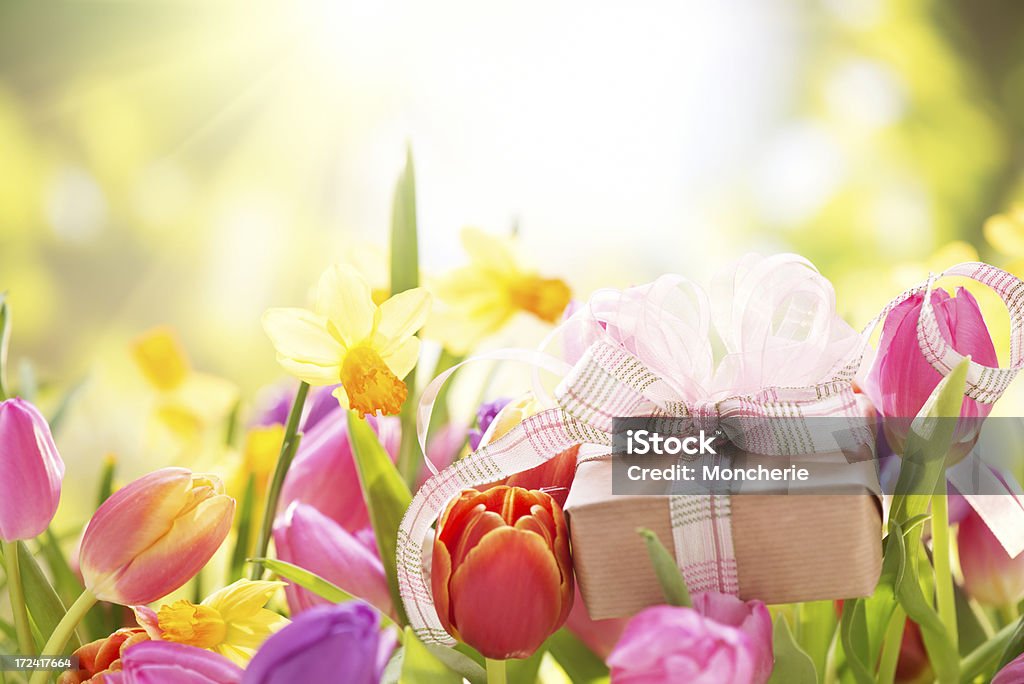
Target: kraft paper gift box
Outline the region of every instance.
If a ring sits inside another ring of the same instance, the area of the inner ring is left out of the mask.
[[[863,493],[739,494],[730,496],[732,540],[740,598],[761,600],[770,604],[863,597],[873,593],[882,569],[882,518],[879,498],[865,487]],[[613,464],[610,459],[581,461],[565,507],[569,526],[576,578],[591,618],[598,619],[630,616],[646,607],[665,602],[642,536],[637,533],[638,527],[653,530],[670,553],[675,554],[668,495],[612,495]]]

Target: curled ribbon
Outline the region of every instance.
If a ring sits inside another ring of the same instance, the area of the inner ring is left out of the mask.
[[[867,441],[865,415],[870,408],[852,384],[862,365],[871,332],[895,306],[918,293],[928,294],[939,276],[966,276],[990,287],[1005,301],[1011,319],[1011,367],[991,368],[970,362],[966,394],[982,404],[996,402],[1024,363],[1024,283],[1004,271],[982,263],[963,263],[906,291],[891,301],[863,332],[857,333],[836,314],[834,290],[808,261],[793,254],[763,258],[752,254],[740,261],[732,272],[713,280],[710,298],[700,287],[679,276],[665,276],[650,284],[620,292],[601,291],[557,330],[570,363],[544,351],[504,350],[468,360],[511,360],[560,376],[550,407],[530,417],[504,435],[428,479],[414,497],[400,525],[397,554],[398,583],[410,623],[419,638],[429,643],[455,643],[438,619],[429,583],[429,546],[434,524],[450,500],[464,489],[491,483],[537,466],[577,443],[610,449],[614,417],[661,416],[678,419],[680,431],[719,428],[739,449],[756,454],[791,456],[834,451],[848,446],[807,427],[808,417],[848,418],[851,434]],[[728,521],[728,497],[714,496],[672,496],[670,504],[677,557],[693,591],[738,592]],[[1001,497],[967,497],[1012,554],[1024,548],[1024,510],[1018,497]],[[929,363],[944,376],[964,358],[941,337],[929,296],[924,297],[918,328],[918,344]],[[417,416],[420,444],[425,453],[426,430],[434,402],[443,384],[461,364],[436,377],[423,393]],[[725,354],[716,365],[710,338],[713,329]],[[726,541],[709,550],[702,540],[710,535]],[[716,574],[700,570],[716,564]]]

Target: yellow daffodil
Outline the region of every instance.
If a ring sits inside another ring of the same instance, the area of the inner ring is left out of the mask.
[[[195,371],[178,339],[170,328],[162,326],[145,332],[133,342],[131,351],[137,366],[148,383],[157,393],[156,417],[177,437],[183,440],[193,440],[206,426],[222,424],[238,400],[237,387],[221,378]]]
[[[233,454],[228,466],[229,476],[226,481],[228,493],[239,501],[244,499],[250,476],[253,480],[252,518],[258,520],[262,518],[268,484],[277,462],[285,432],[284,426],[279,424],[264,426],[254,426],[247,431],[240,454]]]
[[[244,668],[261,644],[272,634],[289,623],[288,619],[275,612],[265,608],[266,604],[284,584],[276,581],[254,581],[242,579],[212,594],[198,605],[185,600],[179,600],[161,607],[155,613],[147,609],[136,609],[137,617],[153,638],[185,644],[214,651]]]
[[[518,312],[525,312],[551,324],[559,319],[570,301],[571,291],[565,282],[559,279],[542,277],[534,270],[524,267],[516,258],[511,240],[473,229],[465,229],[460,237],[471,262],[437,279],[433,284],[437,297],[448,307],[433,319],[430,330],[450,350],[456,353],[465,353],[483,338],[498,331]]]
[[[424,323],[430,311],[430,295],[422,288],[411,289],[388,298],[379,305],[375,304],[369,284],[357,270],[349,266],[333,266],[322,275],[318,284],[314,311],[297,308],[270,309],[263,315],[263,325],[277,352],[278,361],[287,372],[312,385],[342,384],[333,394],[344,408],[352,408],[363,414],[397,414],[406,398],[407,388],[402,380],[414,367],[418,359],[419,341],[414,335]]]

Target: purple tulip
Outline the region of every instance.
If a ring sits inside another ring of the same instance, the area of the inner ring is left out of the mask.
[[[344,682],[348,684],[377,684],[395,642],[381,633],[378,614],[370,607],[357,601],[349,603],[316,607],[297,616],[293,622],[269,638],[255,655],[244,674],[243,684],[292,684],[296,682]]]
[[[998,672],[992,680],[990,684],[1018,684],[1024,681],[1024,655],[1021,655],[1006,665],[1003,669]]]
[[[104,684],[239,684],[242,679],[242,670],[224,657],[209,650],[167,641],[143,641],[126,649],[121,659],[122,672],[103,673]]]
[[[289,469],[281,494],[279,511],[283,511],[294,501],[309,504],[350,532],[355,533],[369,526],[369,515],[363,497],[344,413],[340,413],[321,422],[302,439],[294,462]],[[400,423],[397,418],[371,418],[367,419],[374,428],[380,441],[393,460],[397,457],[400,440]]]
[[[337,399],[331,394],[338,385],[311,388],[304,407],[304,415],[301,428],[308,432],[334,412],[338,412],[343,419]],[[258,426],[285,425],[297,392],[293,389],[274,388],[272,394],[253,424]]]
[[[773,668],[771,619],[763,603],[754,601],[745,604],[737,599],[718,595],[705,594],[695,597],[695,608],[657,606],[644,610],[630,620],[619,642],[607,660],[611,673],[612,684],[666,684],[685,681],[694,684],[716,684],[723,681],[738,684],[765,684]]]
[[[930,365],[921,352],[917,331],[924,295],[918,293],[898,305],[888,314],[884,323],[877,356],[864,389],[885,421],[885,433],[890,444],[897,453],[902,453],[906,436],[911,422],[942,378],[941,374]],[[973,361],[988,366],[998,366],[995,349],[977,302],[967,290],[959,288],[954,298],[942,289],[931,292],[931,303],[941,336],[958,353],[971,356]],[[955,441],[972,445],[979,422],[991,412],[992,404],[981,404],[965,396],[960,416],[967,419],[958,428]]]
[[[47,421],[33,405],[19,397],[0,402],[0,468],[3,472],[0,482],[0,539],[6,542],[35,538],[45,530],[55,514],[60,498],[62,480],[65,471],[64,464],[56,448]]]
[[[471,450],[475,451],[479,446],[483,436],[499,413],[511,400],[507,398],[500,398],[481,404],[477,412],[477,427],[469,431],[469,443]]]
[[[393,610],[388,583],[383,565],[378,555],[372,529],[354,535],[311,506],[295,502],[275,521],[274,532],[275,545],[280,559],[302,567],[328,580],[355,597],[365,600],[390,615]],[[289,584],[286,588],[286,595],[293,614],[328,602],[303,588]]]

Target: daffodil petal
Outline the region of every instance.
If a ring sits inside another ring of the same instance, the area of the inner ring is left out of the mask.
[[[518,271],[515,257],[508,240],[500,236],[489,234],[479,229],[473,228],[465,228],[460,235],[463,246],[474,265],[505,274],[512,274]]]
[[[405,377],[415,366],[418,360],[419,352],[419,339],[415,337],[410,337],[388,354],[381,357],[392,373],[397,377],[401,379]]]
[[[340,342],[347,348],[353,346],[371,335],[377,308],[373,301],[371,288],[364,278],[353,266],[336,265],[324,272],[320,279],[317,292],[316,311],[329,321]]]
[[[215,592],[202,601],[202,605],[208,606],[217,610],[226,622],[231,622],[244,620],[258,613],[266,604],[286,583],[275,581],[257,581],[241,579]]]
[[[337,366],[340,362],[345,349],[328,332],[326,319],[306,310],[297,308],[277,308],[267,310],[262,317],[263,327],[279,355],[301,363],[319,366]]]
[[[321,366],[300,362],[278,355],[278,362],[286,372],[300,380],[315,386],[329,385],[337,383],[340,373],[340,365],[328,366]]]
[[[430,296],[425,288],[416,288],[396,294],[380,305],[380,316],[375,333],[383,342],[379,350],[382,356],[386,356],[394,349],[403,343],[405,339],[413,335],[425,324],[431,308]]]
[[[348,410],[350,406],[348,396],[343,386],[339,386],[332,392],[332,396],[336,398],[339,402],[340,406],[343,410]]]

